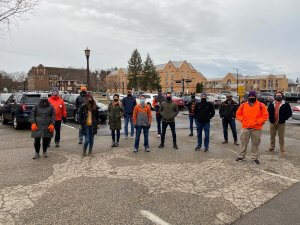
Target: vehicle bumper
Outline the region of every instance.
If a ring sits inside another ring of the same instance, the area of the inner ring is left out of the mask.
[[[293,113],[292,116],[292,118],[296,120],[300,120],[300,113]]]
[[[31,115],[25,114],[19,114],[17,117],[17,122],[19,123],[26,124],[27,123],[31,123],[29,122],[30,116]]]

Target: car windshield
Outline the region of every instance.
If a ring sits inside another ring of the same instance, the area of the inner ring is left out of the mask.
[[[40,101],[40,94],[35,94],[37,95],[27,95],[23,96],[22,101],[21,99],[22,103],[35,104],[39,103]]]
[[[1,95],[0,96],[0,101],[2,102],[6,102],[11,95],[12,94],[3,94]]]
[[[151,98],[151,96],[149,95],[144,95],[146,99],[147,98]]]

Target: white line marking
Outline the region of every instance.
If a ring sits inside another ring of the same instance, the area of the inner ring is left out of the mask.
[[[145,217],[152,221],[154,223],[158,225],[170,225],[170,224],[164,221],[152,213],[146,210],[141,210],[140,213]]]
[[[299,180],[291,178],[281,175],[269,172],[261,169],[257,169],[257,171],[264,173],[269,175],[278,177],[284,179],[292,181],[296,183],[300,181]]]
[[[72,129],[76,129],[77,128],[64,124],[62,124],[62,125]]]

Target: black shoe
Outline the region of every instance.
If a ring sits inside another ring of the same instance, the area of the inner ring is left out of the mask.
[[[149,149],[148,145],[146,148],[145,146],[145,152],[150,152]]]
[[[138,149],[136,148],[135,147],[133,152],[136,153],[138,152]]]
[[[60,147],[60,146],[59,142],[56,142],[55,145],[55,147]]]
[[[198,145],[195,149],[195,151],[200,151],[201,149],[200,145],[199,147]]]
[[[115,147],[119,147],[119,142],[116,142],[115,145]]]
[[[261,164],[260,163],[258,159],[256,159],[252,161],[254,162],[252,163],[259,165],[257,164]]]
[[[237,157],[236,160],[237,161],[243,161],[245,159],[241,157]]]
[[[236,141],[234,141],[234,145],[240,146],[238,145],[240,144]]]
[[[189,135],[190,137],[193,136],[193,133],[190,133]]]
[[[207,148],[205,148],[204,152],[208,152],[209,149]]]
[[[173,147],[174,149],[178,149],[178,148],[177,144],[174,144]]]
[[[78,144],[82,144],[83,142],[84,141],[79,141]]]
[[[43,152],[43,157],[46,158],[48,157],[47,152]]]
[[[227,144],[228,142],[229,141],[225,140],[221,143],[223,144]]]
[[[164,144],[160,144],[159,147],[160,148],[164,148]]]
[[[116,143],[114,142],[113,141],[111,147],[116,147]]]

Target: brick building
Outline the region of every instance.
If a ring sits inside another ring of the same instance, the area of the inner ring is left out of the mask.
[[[61,91],[66,91],[74,93],[78,92],[81,86],[86,86],[86,69],[61,68],[55,67],[46,67],[41,64],[36,67],[32,67],[28,74],[28,91],[48,91],[56,88]],[[96,90],[98,80],[96,75],[91,72],[90,79],[90,90]]]

